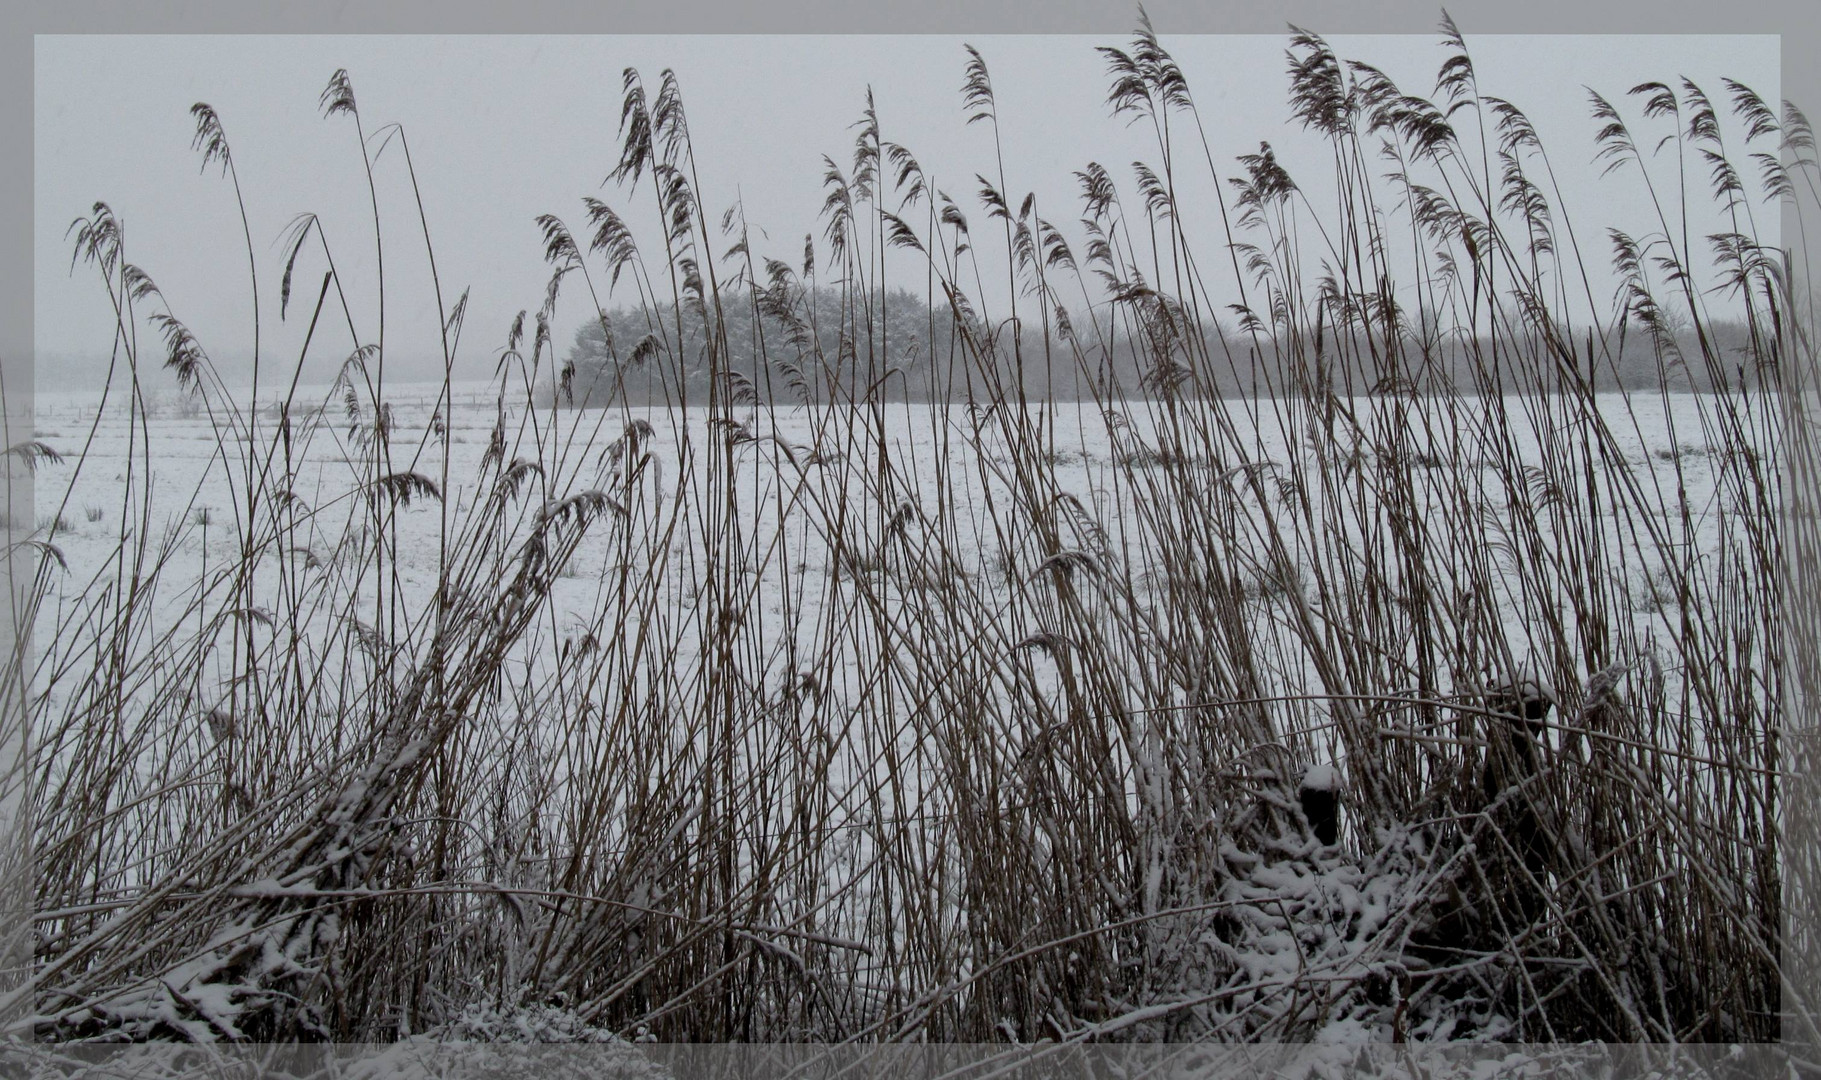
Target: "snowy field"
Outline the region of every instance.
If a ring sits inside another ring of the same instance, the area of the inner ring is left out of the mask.
[[[1774,401],[1662,395],[940,406],[549,409],[487,384],[387,387],[386,441],[371,441],[373,410],[329,387],[302,388],[285,425],[268,400],[252,416],[210,414],[176,394],[98,413],[96,395],[42,394],[34,437],[64,456],[40,463],[36,537],[49,544],[38,625],[39,730],[56,730],[48,775],[67,781],[97,737],[119,725],[123,792],[198,788],[196,802],[128,800],[121,844],[194,844],[184,816],[287,814],[298,790],[337,806],[367,805],[370,780],[339,780],[330,762],[359,761],[410,711],[479,664],[464,718],[437,720],[464,776],[409,822],[455,816],[463,882],[610,897],[629,912],[667,911],[687,887],[735,904],[731,885],[678,884],[649,852],[766,890],[738,933],[840,987],[769,1019],[782,1036],[840,1037],[904,1014],[906,986],[971,987],[1024,995],[1064,969],[1055,953],[985,980],[1031,934],[1051,941],[1127,927],[1106,948],[1158,991],[1097,997],[1076,986],[1054,1000],[1054,1030],[1143,1037],[1499,1038],[1524,1030],[1523,991],[1477,989],[1504,960],[1486,950],[1450,965],[1445,897],[1473,846],[1455,847],[1428,792],[1475,790],[1486,689],[1514,677],[1540,681],[1561,707],[1543,739],[1558,795],[1575,771],[1656,764],[1661,790],[1698,817],[1729,790],[1687,785],[1756,745],[1717,710],[1754,700],[1764,647],[1748,563],[1766,519],[1754,464],[1774,460]],[[633,950],[646,931],[624,924],[525,915],[503,925],[471,899],[507,985],[558,940],[571,949]],[[360,877],[253,863],[235,893],[247,904],[308,904]],[[227,960],[178,967],[188,1000],[231,1027],[255,986],[223,986]],[[1561,888],[1606,888],[1579,868],[1608,842],[1598,806],[1566,816]],[[1335,791],[1347,822],[1338,848],[1271,790]],[[1661,881],[1705,838],[1608,868],[1606,881]],[[112,1015],[131,1026],[187,1015],[161,989],[127,997]],[[106,656],[129,672],[124,700],[98,706],[82,674]],[[1439,971],[1407,1016],[1384,997],[1394,969]],[[1627,931],[1669,957],[1682,930],[1644,908]],[[1009,910],[996,882],[1076,891]],[[518,594],[536,595],[522,627],[485,650]],[[261,509],[250,546],[243,519],[250,445]],[[1303,1016],[1297,987],[1336,988],[1319,1015]],[[125,887],[158,880],[134,858],[112,880]],[[1617,692],[1633,711],[1623,726],[1598,710]],[[919,1000],[968,1015],[961,989]],[[1034,1034],[1027,1017],[991,1029],[1018,1040]]]
[[[1006,415],[962,406],[887,404],[874,409],[736,408],[731,423],[711,420],[707,408],[566,409],[532,418],[489,383],[455,383],[444,439],[435,432],[439,386],[392,386],[391,469],[425,475],[443,491],[451,521],[488,495],[488,482],[475,483],[497,422],[515,443],[506,458],[542,464],[526,495],[536,503],[593,487],[648,511],[636,549],[667,554],[656,587],[665,607],[689,609],[700,592],[704,538],[689,528],[669,528],[680,494],[698,484],[712,448],[731,445],[732,474],[722,478],[738,507],[737,530],[749,543],[743,588],[775,666],[788,654],[813,657],[829,580],[858,569],[914,599],[916,573],[891,574],[888,534],[916,533],[938,542],[951,569],[991,590],[1033,574],[1045,555],[995,529],[1025,491]],[[1583,424],[1560,402],[1513,396],[1502,401],[1529,489],[1519,498],[1495,465],[1507,451],[1475,431],[1491,403],[1465,398],[1392,417],[1385,401],[1346,401],[1353,418],[1326,436],[1268,403],[1228,401],[1233,428],[1220,432],[1207,406],[1185,404],[1173,422],[1157,403],[1138,401],[1104,412],[1090,402],[1031,407],[1027,430],[1043,453],[1040,497],[1068,503],[1076,532],[1062,546],[1119,562],[1141,594],[1166,587],[1165,572],[1140,512],[1151,492],[1132,479],[1159,476],[1171,446],[1214,446],[1187,473],[1192,484],[1233,486],[1261,526],[1257,493],[1234,479],[1257,473],[1278,518],[1297,517],[1296,497],[1311,498],[1310,517],[1350,522],[1348,537],[1301,538],[1294,580],[1312,592],[1311,572],[1337,558],[1360,557],[1373,525],[1334,489],[1308,482],[1340,460],[1375,503],[1379,463],[1360,445],[1382,447],[1389,423],[1416,467],[1414,495],[1436,536],[1481,544],[1508,567],[1519,557],[1518,520],[1534,522],[1542,551],[1559,550],[1543,472],[1590,442]],[[168,582],[193,582],[239,557],[233,517],[242,469],[222,424],[174,393],[153,397],[142,429],[114,411],[97,416],[98,394],[39,393],[35,436],[69,457],[41,474],[36,491],[38,535],[55,543],[70,567],[54,577],[38,631],[49,635],[79,597],[116,564],[129,457],[150,461],[153,527],[174,553],[162,576]],[[1624,616],[1646,642],[1673,636],[1679,618],[1662,551],[1686,552],[1691,565],[1713,567],[1723,552],[1729,493],[1716,483],[1720,452],[1699,396],[1600,394],[1597,408],[1612,437],[1613,466],[1634,478],[1656,522],[1621,508],[1598,525],[1618,558],[1604,569],[1631,602]],[[339,403],[318,386],[296,393],[297,468],[289,486],[313,512],[290,554],[319,564],[335,558],[362,517],[361,466]],[[557,628],[596,628],[624,569],[625,537],[603,527],[585,537],[552,587],[552,617]],[[432,498],[405,507],[397,517],[398,578],[417,606],[427,601],[436,581],[446,517]],[[641,448],[651,458],[636,486],[624,484],[615,450],[627,430],[643,424],[652,432]],[[1547,667],[1528,655],[1525,597],[1512,593],[1503,609],[1517,669]],[[1229,573],[1255,591],[1280,592],[1269,565],[1238,550]],[[160,595],[173,613],[189,605],[192,595],[171,589]],[[1290,693],[1316,674],[1283,672]],[[1270,633],[1275,606],[1259,607],[1260,632]],[[1461,517],[1461,492],[1471,493],[1477,521]],[[881,454],[892,479],[885,489],[877,482]]]

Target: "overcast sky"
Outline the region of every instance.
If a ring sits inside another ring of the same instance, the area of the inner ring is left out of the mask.
[[[622,68],[637,67],[654,93],[661,69],[674,68],[683,88],[706,204],[713,219],[739,198],[754,229],[755,252],[799,264],[806,232],[821,237],[823,154],[851,166],[853,129],[872,86],[885,138],[906,145],[975,222],[984,221],[972,175],[996,172],[989,128],[965,123],[961,37],[47,37],[35,40],[35,309],[40,388],[49,389],[112,346],[112,315],[96,271],[80,265],[72,277],[67,227],[101,199],[125,222],[127,258],[145,269],[231,379],[250,348],[252,322],[245,250],[232,187],[191,148],[193,102],[216,107],[235,153],[259,269],[267,363],[294,364],[323,269],[320,254],[305,257],[289,319],[277,321],[282,231],[298,212],[319,214],[365,339],[375,316],[372,217],[353,123],[345,116],[323,119],[317,98],[336,68],[348,69],[368,134],[395,120],[407,132],[447,305],[471,288],[457,376],[489,373],[515,312],[539,307],[549,275],[534,217],[553,212],[584,232],[583,195],[603,198],[653,236],[650,194],[601,185],[617,159]],[[1491,37],[1469,38],[1482,91],[1512,100],[1529,114],[1561,176],[1577,230],[1605,264],[1605,226],[1651,232],[1635,173],[1600,180],[1584,83],[1618,102],[1635,83],[1689,77],[1722,102],[1726,76],[1779,100],[1776,37]],[[1145,132],[1107,113],[1105,65],[1093,48],[1118,38],[970,37],[988,61],[997,95],[1009,193],[1035,192],[1041,215],[1065,227],[1081,214],[1073,171],[1099,160],[1113,173],[1130,205],[1138,205],[1130,162],[1157,158]],[[1188,75],[1222,174],[1266,139],[1305,188],[1319,185],[1328,158],[1289,116],[1283,37],[1164,37]],[[379,160],[375,177],[387,253],[387,353],[399,364],[436,355],[436,312],[412,190],[395,146]],[[1408,92],[1430,94],[1443,52],[1433,37],[1334,37],[1339,53],[1378,65]],[[346,329],[311,346],[305,381],[326,381],[348,350]],[[561,351],[592,305],[580,287],[566,289],[553,334]],[[1185,197],[1187,227],[1213,237],[1216,217]],[[1623,107],[1640,132],[1657,134],[1630,99]],[[1735,154],[1743,132],[1727,128]]]

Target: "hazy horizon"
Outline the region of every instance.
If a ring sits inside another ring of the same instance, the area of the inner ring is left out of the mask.
[[[245,381],[252,342],[246,252],[232,186],[192,148],[191,102],[206,101],[219,112],[239,170],[258,267],[266,370],[292,371],[323,266],[319,252],[301,259],[288,319],[276,321],[284,227],[302,211],[320,215],[364,339],[374,335],[372,214],[352,121],[321,116],[318,96],[334,69],[349,70],[371,149],[379,150],[387,123],[404,125],[436,255],[445,311],[470,289],[456,377],[490,373],[513,316],[541,305],[549,273],[535,216],[553,212],[583,233],[582,196],[600,197],[627,217],[649,259],[661,262],[648,181],[633,191],[602,181],[617,161],[622,68],[637,67],[652,94],[665,67],[677,71],[689,117],[704,208],[712,221],[738,202],[751,226],[754,252],[800,265],[806,234],[827,260],[822,219],[824,154],[848,172],[855,130],[871,86],[884,138],[904,144],[974,221],[984,221],[974,173],[996,174],[991,129],[967,123],[960,96],[966,41],[981,49],[993,78],[1009,193],[1036,195],[1038,211],[1079,244],[1077,169],[1099,160],[1137,206],[1130,162],[1156,159],[1150,131],[1109,115],[1105,65],[1094,46],[1128,44],[1115,36],[688,37],[38,37],[35,50],[35,340],[41,386],[96,378],[112,346],[112,314],[93,267],[70,268],[69,222],[104,200],[125,224],[127,258],[147,271],[232,384]],[[1646,155],[1656,134],[1627,90],[1640,81],[1689,77],[1720,101],[1728,77],[1778,100],[1778,39],[1773,36],[1479,36],[1463,26],[1484,93],[1509,99],[1528,113],[1549,153],[1575,224],[1650,233],[1654,220],[1638,201],[1635,169],[1600,180],[1584,83],[1601,92],[1637,124]],[[1233,159],[1267,141],[1319,210],[1328,151],[1291,116],[1284,59],[1287,36],[1172,35],[1161,33],[1190,80],[1220,176],[1233,175]],[[406,377],[440,368],[436,305],[410,181],[394,143],[381,152],[374,171],[386,248],[387,364]],[[1430,95],[1442,53],[1435,35],[1330,38],[1339,55],[1379,66],[1407,93]],[[1184,225],[1211,236],[1218,223],[1199,143],[1186,142]],[[560,355],[593,307],[585,292],[568,282],[551,329]],[[349,347],[333,335],[313,341],[303,377],[326,381]],[[1586,237],[1588,266],[1605,270],[1604,236]],[[895,253],[901,284],[920,288],[923,272]],[[1004,283],[990,278],[979,289],[987,304],[1003,303]],[[638,302],[624,284],[602,306]],[[733,240],[711,237],[717,257]],[[1722,109],[1729,140],[1741,138]],[[1758,224],[1774,236],[1774,214]]]

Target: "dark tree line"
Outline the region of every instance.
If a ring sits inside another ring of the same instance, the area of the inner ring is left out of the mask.
[[[571,377],[566,401],[604,403],[622,391],[629,401],[707,403],[715,371],[736,403],[785,404],[864,400],[989,401],[1021,379],[1027,395],[1041,399],[1135,398],[1167,393],[1244,396],[1331,388],[1346,396],[1396,389],[1524,392],[1565,389],[1573,378],[1590,380],[1595,390],[1634,389],[1713,391],[1716,381],[1692,335],[1678,334],[1659,342],[1640,332],[1574,342],[1573,372],[1539,340],[1524,355],[1480,341],[1424,335],[1420,326],[1405,326],[1390,345],[1378,334],[1332,334],[1313,362],[1280,357],[1272,338],[1225,327],[1171,334],[1166,343],[1144,317],[1099,319],[1096,336],[1080,328],[1048,338],[1027,326],[990,323],[899,288],[865,298],[839,288],[724,290],[720,299],[721,340],[711,354],[706,305],[685,300],[680,319],[675,305],[615,308],[580,326],[566,358]],[[1749,362],[1745,327],[1720,323],[1709,328],[1710,349],[1741,360],[1723,372],[1729,387],[1757,387],[1763,376]]]

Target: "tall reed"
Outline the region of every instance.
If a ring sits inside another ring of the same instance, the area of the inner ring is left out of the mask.
[[[826,161],[823,242],[786,261],[756,251],[741,207],[712,219],[676,76],[624,73],[617,200],[653,213],[662,250],[642,252],[624,210],[590,197],[580,233],[552,214],[537,220],[552,274],[542,306],[512,323],[483,409],[456,400],[465,297],[447,306],[421,201],[412,206],[443,327],[441,388],[412,405],[387,382],[383,271],[372,325],[357,319],[320,218],[297,217],[284,247],[279,318],[309,327],[272,411],[234,395],[100,202],[73,227],[76,261],[97,271],[116,312],[114,366],[86,438],[125,437],[123,456],[72,451],[61,515],[89,470],[119,469],[118,537],[94,565],[67,564],[56,534],[38,538],[29,694],[38,916],[27,1028],[52,1039],[377,1040],[456,1029],[479,1013],[555,1009],[588,1028],[681,1041],[1301,1039],[1350,1027],[1370,1038],[1764,1040],[1811,1027],[1813,1007],[1780,966],[1783,550],[1778,529],[1785,373],[1814,363],[1808,316],[1760,222],[1782,200],[1812,202],[1816,163],[1807,122],[1739,85],[1650,84],[1591,102],[1600,153],[1659,215],[1651,236],[1575,232],[1542,144],[1517,106],[1481,92],[1467,43],[1450,22],[1434,101],[1298,30],[1288,46],[1291,115],[1331,156],[1334,203],[1313,202],[1266,146],[1222,172],[1184,73],[1146,22],[1108,61],[1111,110],[1156,134],[1131,196],[1102,165],[1083,163],[1081,219],[1060,227],[1006,185],[1030,164],[996,158],[977,178],[983,219],[943,192],[865,103],[850,168]],[[175,377],[219,441],[188,507],[152,484],[159,443],[173,432],[146,400]],[[384,262],[376,168],[414,169],[402,126],[368,130],[346,71],[323,92],[325,118],[355,127]],[[1496,762],[1517,729],[1500,685],[1524,676],[1548,688],[1554,709],[1526,767]],[[560,301],[588,304],[613,359],[598,374],[559,360],[549,332]],[[920,362],[906,365],[884,298],[919,288],[930,308]],[[986,55],[966,51],[963,113],[1000,138]],[[1314,836],[1299,791],[1339,785],[1339,844]],[[221,116],[197,105],[197,148],[239,185]],[[310,350],[347,353],[325,401],[297,393]],[[1655,389],[1604,391],[1642,341]],[[1596,240],[1624,286],[1611,317],[1594,294]],[[643,336],[615,342],[608,304],[631,290]],[[1701,243],[1688,224],[1709,196],[1732,225]],[[1218,206],[1181,204],[1192,176],[1214,182]],[[1190,217],[1218,227],[1217,251],[1191,238]],[[1070,378],[1085,400],[1033,395]],[[228,526],[203,540],[202,505]],[[1679,188],[1653,187],[1668,154]]]

